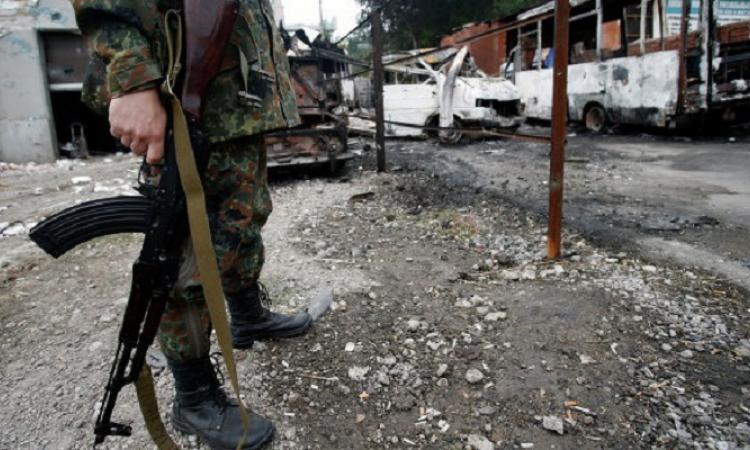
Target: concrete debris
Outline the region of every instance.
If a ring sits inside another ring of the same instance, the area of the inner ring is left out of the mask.
[[[560,418],[556,416],[544,416],[542,420],[542,425],[545,430],[551,431],[561,435],[565,434],[564,425],[564,421]]]
[[[485,377],[484,375],[480,370],[476,369],[470,369],[466,372],[465,376],[465,379],[471,384],[477,384],[481,382]]]
[[[92,183],[92,178],[88,176],[81,176],[79,177],[75,177],[71,179],[72,184],[75,185],[79,185]]]
[[[370,372],[370,367],[353,366],[348,369],[348,375],[350,379],[357,381],[363,381],[366,379],[366,375]]]
[[[467,443],[469,447],[475,450],[495,450],[495,444],[490,441],[485,437],[481,435],[473,434],[468,436]]]
[[[733,351],[736,356],[743,358],[750,358],[750,341],[744,340],[742,340],[740,346],[735,347]]]
[[[416,319],[409,319],[407,323],[407,330],[411,332],[415,332],[419,330],[422,326],[422,322]]]
[[[487,416],[491,416],[497,413],[497,408],[492,406],[485,406],[483,407],[478,409],[477,412],[481,415]]]
[[[484,319],[487,322],[496,322],[507,319],[507,313],[505,312],[493,312],[495,313],[490,313],[485,316]]]
[[[319,320],[332,306],[334,299],[334,292],[333,288],[326,288],[321,291],[313,300],[310,304],[307,309],[308,314],[312,317],[313,321]]]
[[[22,223],[11,223],[13,224],[6,223],[2,223],[0,226],[0,234],[3,236],[16,236],[27,233],[27,226]]]

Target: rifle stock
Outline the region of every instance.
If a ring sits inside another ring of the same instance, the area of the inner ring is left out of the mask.
[[[203,100],[210,84],[214,80],[220,69],[221,64],[226,52],[226,48],[232,33],[238,10],[238,0],[227,0],[220,2],[201,0],[184,0],[185,27],[187,31],[185,42],[186,51],[185,60],[185,76],[183,82],[182,103],[183,109],[192,120],[200,122],[202,111]]]

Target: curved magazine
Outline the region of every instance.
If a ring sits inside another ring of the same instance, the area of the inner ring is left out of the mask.
[[[35,243],[47,253],[56,259],[81,244],[88,242],[96,238],[115,234],[136,233],[145,233],[149,228],[152,209],[152,204],[150,200],[144,197],[122,197],[90,201],[65,210],[43,221],[31,230],[30,237]]]

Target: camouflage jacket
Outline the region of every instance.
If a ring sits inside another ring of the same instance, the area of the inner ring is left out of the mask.
[[[298,125],[300,121],[289,75],[290,71],[282,40],[273,18],[273,12],[268,0],[240,0],[240,10],[220,73],[212,83],[204,103],[203,128],[212,143],[218,142]],[[95,110],[105,112],[111,98],[157,86],[163,79],[166,66],[166,46],[163,20],[165,11],[179,5],[179,0],[73,0],[79,26],[88,41],[91,52],[91,59],[84,87],[83,101]],[[245,91],[260,98],[251,104],[240,97]]]

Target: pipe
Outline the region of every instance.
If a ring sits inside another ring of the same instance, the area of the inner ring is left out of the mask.
[[[563,211],[564,175],[565,150],[567,135],[568,95],[569,31],[570,4],[568,0],[556,0],[555,23],[555,46],[552,117],[552,140],[551,144],[549,221],[548,240],[548,257],[554,260],[561,256],[561,242]]]

